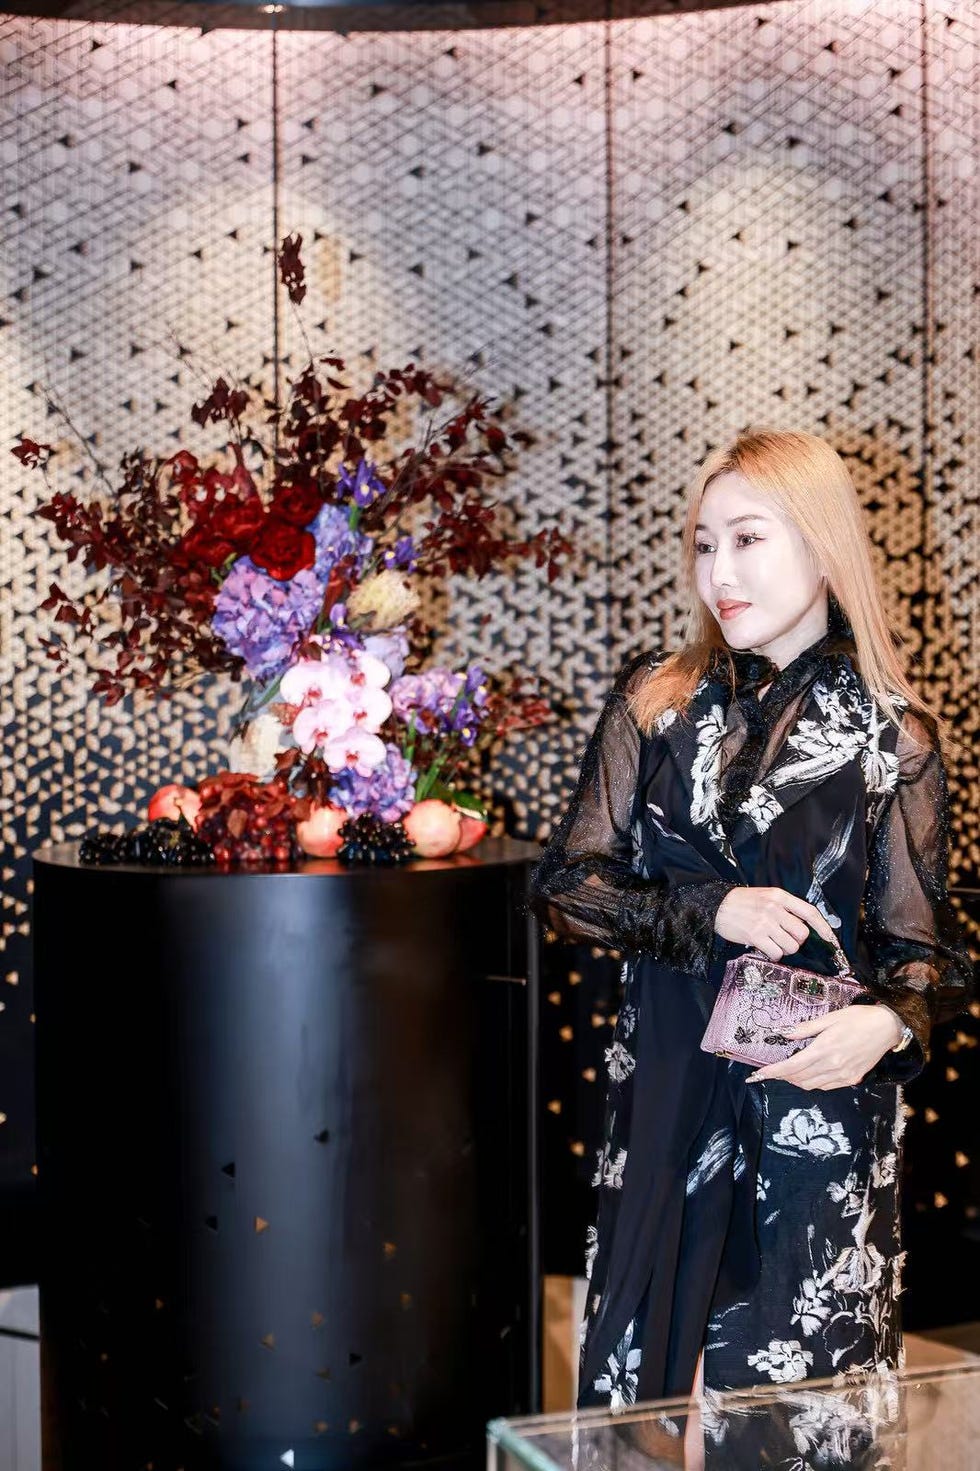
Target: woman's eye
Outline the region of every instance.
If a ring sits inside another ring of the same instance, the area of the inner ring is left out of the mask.
[[[762,539],[758,534],[750,533],[739,533],[736,539],[737,543],[751,544]],[[712,550],[710,545],[702,542],[696,542],[694,548],[696,556]]]

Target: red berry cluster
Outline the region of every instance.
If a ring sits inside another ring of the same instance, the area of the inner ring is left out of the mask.
[[[265,864],[286,866],[301,856],[295,826],[297,817],[303,815],[300,805],[292,795],[284,778],[278,776],[266,784],[246,773],[223,772],[202,781],[198,788],[203,803],[195,832],[212,848],[218,866]]]

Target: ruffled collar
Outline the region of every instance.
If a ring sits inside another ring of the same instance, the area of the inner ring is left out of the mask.
[[[779,691],[788,695],[806,683],[809,677],[826,658],[842,654],[853,656],[855,647],[852,629],[835,598],[831,598],[827,632],[802,650],[782,669],[766,655],[750,650],[739,650],[719,647],[713,650],[709,667],[710,674],[726,688],[740,696],[754,695],[759,688],[770,685],[765,697],[767,701]]]

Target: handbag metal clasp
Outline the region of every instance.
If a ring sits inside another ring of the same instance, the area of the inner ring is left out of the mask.
[[[790,996],[803,1001],[823,1000],[827,993],[827,984],[821,979],[812,975],[800,975],[793,978],[790,983]]]

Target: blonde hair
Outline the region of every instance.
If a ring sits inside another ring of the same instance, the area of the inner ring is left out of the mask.
[[[891,722],[901,728],[903,713],[894,703],[896,693],[908,701],[908,710],[934,731],[939,748],[958,747],[948,723],[918,693],[906,678],[904,648],[893,636],[881,594],[871,544],[855,485],[840,455],[823,439],[807,433],[760,429],[741,434],[728,445],[708,454],[689,490],[682,542],[683,570],[688,606],[684,645],[630,692],[629,704],[639,728],[649,735],[658,716],[670,707],[682,712],[718,650],[729,655],[730,674],[735,672],[727,644],[713,616],[697,593],[694,574],[696,529],[705,488],[718,476],[735,471],[772,499],[776,510],[799,529],[814,565],[826,571],[828,594],[833,594],[854,632],[855,662],[866,687]],[[908,731],[921,722],[914,720],[905,723]]]

